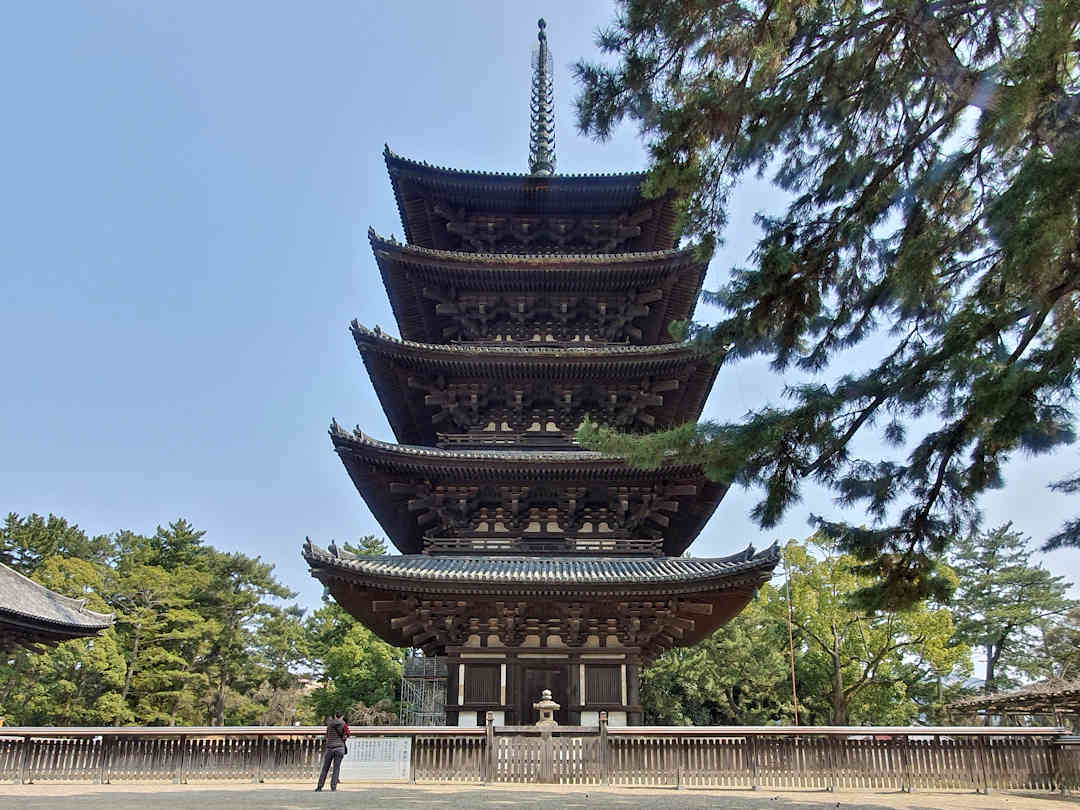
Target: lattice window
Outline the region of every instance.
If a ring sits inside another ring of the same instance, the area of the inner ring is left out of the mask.
[[[594,665],[588,664],[586,668],[586,679],[585,701],[587,705],[605,704],[622,704],[621,671],[620,666],[604,665]]]
[[[469,704],[500,704],[500,667],[496,664],[466,664],[465,669],[465,702]]]

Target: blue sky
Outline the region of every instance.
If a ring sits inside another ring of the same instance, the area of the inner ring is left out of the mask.
[[[385,235],[402,234],[381,154],[384,142],[402,155],[459,168],[525,171],[527,158],[529,61],[537,17],[545,15],[556,68],[558,161],[562,172],[635,170],[645,166],[644,152],[630,127],[604,145],[580,138],[573,128],[571,62],[594,53],[593,32],[612,17],[609,3],[555,2],[378,3],[102,2],[12,5],[6,11],[0,54],[4,125],[0,129],[5,193],[0,198],[0,333],[6,382],[0,402],[0,510],[61,514],[93,533],[128,529],[145,532],[182,515],[204,530],[213,545],[263,556],[310,607],[321,593],[298,554],[305,534],[322,543],[381,532],[333,452],[325,431],[332,416],[384,440],[393,438],[346,328],[350,319],[396,331],[366,238],[369,225]],[[1077,507],[1045,486],[1080,466],[1080,455],[1072,448],[1052,458],[1016,459],[1008,469],[1008,487],[985,500],[986,521],[992,525],[1008,520],[1040,540]],[[762,533],[746,518],[755,494],[731,491],[691,551],[702,557],[808,534],[808,513],[837,514],[827,495],[812,490],[778,530]],[[721,371],[705,414],[732,418],[775,397],[782,383],[754,361]],[[758,181],[740,190],[725,248],[711,266],[709,285],[720,283],[727,268],[744,260],[754,241],[753,214],[783,201]],[[1051,569],[1080,580],[1080,552],[1049,555]]]

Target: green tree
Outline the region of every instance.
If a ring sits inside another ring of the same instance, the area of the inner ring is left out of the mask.
[[[267,705],[266,720],[274,716],[279,723],[287,723],[300,709],[300,672],[309,660],[308,645],[309,639],[303,619],[305,611],[296,604],[265,617],[260,624],[256,640],[256,648],[266,670],[266,679],[263,685],[261,701]]]
[[[692,425],[640,439],[585,425],[578,438],[589,447],[629,455],[637,464],[658,464],[669,450],[704,463],[711,477],[764,488],[753,515],[763,528],[776,525],[810,479],[833,489],[847,505],[861,504],[874,523],[868,527],[819,518],[817,526],[876,574],[866,604],[900,606],[947,593],[950,579],[936,568],[949,543],[976,524],[979,494],[1002,483],[1002,465],[1016,451],[1043,453],[1073,439],[1073,403],[1080,360],[1080,83],[1077,43],[1080,8],[1073,0],[870,3],[789,1],[621,0],[617,19],[598,41],[615,65],[580,63],[579,127],[603,139],[625,116],[637,120],[653,161],[645,193],[673,193],[683,199],[683,230],[709,252],[736,183],[749,171],[767,172],[792,201],[779,216],[759,216],[762,235],[749,268],[732,268],[726,286],[705,297],[727,310],[720,323],[690,329],[729,363],[756,354],[771,356],[774,368],[833,373],[833,379],[788,387],[791,402],[769,404],[736,423]],[[905,446],[906,460],[855,452],[876,424],[885,442]],[[859,363],[884,344],[884,352],[864,370],[841,373]]]
[[[364,535],[355,544],[347,542],[343,545],[346,551],[362,556],[383,556],[388,553],[388,549],[385,539],[372,535]]]
[[[265,679],[265,670],[257,666],[249,652],[254,648],[256,630],[265,620],[280,613],[282,609],[264,601],[269,598],[287,599],[297,595],[272,576],[274,565],[239,553],[228,553],[210,549],[206,553],[211,582],[201,595],[202,611],[207,620],[209,644],[202,671],[206,673],[213,690],[210,700],[210,716],[215,725],[225,725],[227,694],[230,689],[243,693],[257,688]]]
[[[680,725],[792,723],[794,719],[788,631],[788,611],[790,603],[799,719],[802,724],[907,724],[918,718],[937,718],[953,683],[970,669],[969,647],[956,639],[949,609],[925,603],[900,611],[867,611],[850,602],[852,591],[873,584],[867,575],[853,571],[854,558],[837,553],[818,536],[806,543],[790,541],[783,552],[790,575],[785,587],[765,583],[745,610],[708,639],[692,647],[668,652],[643,673],[642,704],[649,722]]]
[[[343,624],[346,628],[339,641],[326,647],[321,661],[323,684],[311,693],[310,702],[317,716],[322,719],[335,711],[348,711],[350,717],[361,716],[366,708],[384,706],[393,707],[402,673],[402,651],[377,638],[372,632],[358,622],[343,622],[339,618],[331,619],[341,608],[328,605],[315,612],[313,624],[325,626],[328,620],[340,628]]]
[[[1044,552],[1067,546],[1080,547],[1080,517],[1065,521],[1060,531],[1050,537],[1043,547]],[[1080,492],[1080,474],[1071,478],[1052,483],[1050,488],[1061,492],[1072,494]]]
[[[108,600],[116,612],[116,629],[124,644],[127,666],[121,698],[132,703],[138,721],[147,724],[175,724],[178,704],[193,703],[194,696],[183,693],[205,688],[206,679],[194,671],[187,657],[203,640],[204,620],[194,606],[195,595],[210,584],[208,572],[202,568],[181,566],[171,571],[157,565],[147,565],[134,561],[135,555],[121,556],[110,578]]]
[[[1047,663],[1045,674],[1050,677],[1069,680],[1080,680],[1080,607],[1074,607],[1060,621],[1050,624],[1043,632],[1044,649],[1043,656]]]
[[[792,541],[784,549],[785,564],[790,572],[790,607],[800,653],[796,666],[801,700],[814,721],[842,725],[852,722],[883,724],[911,722],[921,710],[915,687],[964,671],[969,662],[969,648],[953,641],[953,620],[948,608],[922,603],[898,611],[866,611],[851,603],[850,594],[874,584],[855,570],[855,559],[849,555],[839,555],[818,536],[810,546]],[[779,623],[787,620],[788,600],[785,591],[770,589],[767,593],[767,608]]]
[[[1033,654],[1039,647],[1041,625],[1047,618],[1060,615],[1077,603],[1066,597],[1069,585],[1064,577],[1053,575],[1041,566],[1032,564],[1032,552],[1022,534],[1011,529],[1011,522],[990,531],[969,535],[956,542],[952,559],[959,583],[953,609],[957,624],[957,637],[981,651],[985,655],[984,693],[988,694],[1014,684],[1013,675],[1036,675],[1046,662]]]
[[[32,576],[44,561],[54,556],[78,558],[105,565],[115,550],[111,541],[107,536],[88,537],[84,531],[74,524],[70,524],[64,519],[51,514],[46,519],[34,513],[22,519],[15,512],[9,512],[0,528],[0,561],[27,576]]]
[[[786,627],[764,608],[765,594],[761,593],[731,622],[697,645],[668,651],[642,673],[641,700],[646,723],[661,725],[752,725],[791,721],[793,716],[788,664]]]

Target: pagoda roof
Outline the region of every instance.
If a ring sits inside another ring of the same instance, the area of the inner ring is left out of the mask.
[[[596,654],[603,649],[587,644],[590,633],[609,641],[606,653],[639,653],[646,662],[671,647],[698,643],[732,618],[751,600],[756,589],[770,578],[781,556],[777,544],[757,554],[752,547],[724,558],[524,557],[433,557],[421,555],[359,557],[342,552],[332,545],[329,551],[305,542],[302,553],[313,574],[348,612],[389,643],[420,648],[429,656],[445,655],[447,648],[468,643],[469,625],[498,638],[503,645],[527,647],[528,633],[554,632],[565,642],[545,650],[565,655],[569,647]],[[619,644],[609,644],[613,632]],[[498,654],[501,644],[488,650]]]
[[[648,325],[638,343],[672,342],[666,328],[670,322],[691,319],[709,262],[702,260],[693,249],[602,255],[485,254],[430,249],[386,239],[369,228],[369,239],[402,337],[412,340],[441,340],[445,320],[436,311],[436,301],[424,292],[428,287],[497,295],[508,293],[637,294],[661,289],[663,297],[649,308]]]
[[[431,408],[426,405],[424,386],[410,383],[413,374],[418,381],[463,378],[498,383],[520,381],[569,381],[577,383],[614,382],[624,385],[664,375],[685,378],[655,397],[662,403],[649,409],[649,426],[667,427],[698,418],[713,383],[720,363],[713,350],[691,343],[644,346],[606,345],[551,348],[524,344],[496,345],[429,344],[395,339],[377,330],[372,332],[353,320],[351,331],[398,440],[407,444],[434,444],[438,439]]]
[[[757,553],[752,545],[737,553],[721,558],[657,557],[511,557],[502,556],[442,557],[412,554],[366,557],[339,551],[335,554],[307,542],[304,547],[304,557],[317,575],[320,569],[343,574],[356,581],[360,579],[378,581],[381,588],[452,593],[466,586],[478,586],[496,595],[571,593],[594,590],[597,595],[613,593],[651,595],[659,588],[666,594],[678,594],[681,588],[699,593],[703,587],[719,588],[766,581],[781,557],[778,544]]]
[[[450,450],[388,443],[371,438],[359,430],[348,432],[333,421],[329,432],[334,446],[358,490],[394,545],[404,553],[421,552],[424,542],[423,532],[405,497],[395,492],[395,487],[417,486],[428,490],[431,486],[476,487],[511,484],[529,487],[571,487],[648,485],[668,483],[690,489],[667,497],[676,502],[671,515],[663,518],[669,530],[664,532],[663,553],[680,555],[702,530],[726,492],[727,484],[707,480],[701,465],[674,460],[651,470],[632,467],[623,458],[586,450],[514,450],[492,449]]]
[[[651,208],[651,213],[634,245],[639,250],[667,249],[676,246],[674,198],[670,195],[650,200],[642,194],[641,187],[646,175],[640,172],[603,174],[558,174],[544,176],[516,173],[452,169],[406,158],[396,154],[386,145],[384,156],[407,241],[425,247],[447,247],[445,231],[433,211],[434,202],[480,214],[512,216],[585,216],[614,218]]]
[[[113,624],[113,615],[94,612],[85,608],[86,600],[68,597],[55,592],[19,573],[6,565],[0,564],[0,648],[8,648],[15,644],[52,643],[96,634]]]

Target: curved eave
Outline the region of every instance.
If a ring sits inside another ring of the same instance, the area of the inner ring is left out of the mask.
[[[640,342],[648,344],[672,342],[666,328],[670,322],[691,319],[707,270],[707,262],[701,261],[691,249],[607,255],[539,256],[507,254],[474,254],[418,247],[388,240],[369,230],[369,240],[402,337],[413,341],[440,341],[444,322],[436,315],[434,301],[424,295],[424,288],[429,286],[482,293],[522,293],[615,294],[660,289],[665,295],[648,317],[649,327]]]
[[[682,553],[700,533],[726,492],[727,485],[707,480],[700,465],[671,463],[649,471],[631,467],[621,458],[588,451],[446,450],[386,443],[368,437],[360,431],[348,432],[333,422],[329,431],[333,444],[358,491],[397,549],[405,553],[419,553],[423,547],[423,531],[408,508],[407,499],[392,492],[392,482],[414,482],[432,486],[475,486],[487,484],[517,484],[530,487],[539,483],[552,487],[642,483],[685,483],[694,485],[694,495],[680,498],[680,505],[664,535],[664,554],[676,556]]]
[[[639,379],[642,385],[656,378],[682,377],[684,381],[676,389],[662,393],[663,405],[649,409],[660,429],[697,419],[716,377],[719,362],[710,351],[689,343],[642,347],[630,346],[580,348],[465,346],[454,344],[428,344],[397,340],[367,329],[354,320],[350,330],[398,441],[408,444],[432,445],[439,440],[431,418],[433,411],[425,405],[425,391],[409,384],[409,377],[428,378],[442,377],[448,382],[508,382],[538,380],[569,380],[602,384]]]
[[[562,588],[567,593],[593,592],[597,595],[607,594],[611,588],[628,593],[651,593],[657,589],[686,588],[692,590],[721,589],[758,581],[764,575],[770,575],[779,561],[779,547],[775,545],[757,553],[752,546],[723,558],[668,557],[664,558],[620,557],[502,557],[486,556],[464,557],[437,557],[418,555],[359,556],[340,551],[336,554],[313,544],[305,544],[302,555],[314,571],[331,570],[353,582],[406,590],[433,587],[455,589],[476,586],[491,589],[492,595],[504,595],[532,588],[538,595]]]
[[[68,597],[53,591],[0,563],[0,646],[16,643],[49,643],[94,635],[111,626],[114,619],[113,615],[95,612],[85,607],[85,600]]]
[[[544,177],[522,174],[458,170],[435,166],[396,155],[386,147],[384,157],[407,241],[411,244],[439,247],[427,200],[432,199],[480,213],[531,215],[557,215],[616,216],[651,206],[657,208],[644,234],[636,240],[641,250],[670,248],[676,245],[674,199],[670,196],[658,199],[646,199],[641,192],[644,173],[555,175]]]
[[[96,624],[68,624],[51,622],[0,609],[0,650],[9,649],[14,645],[51,644],[75,639],[92,637],[99,634],[110,626],[111,622]]]
[[[752,547],[729,557],[717,559],[668,558],[647,560],[624,558],[579,559],[559,558],[443,558],[409,555],[394,557],[352,558],[333,554],[307,543],[302,552],[312,575],[324,584],[339,603],[383,639],[398,646],[410,646],[412,639],[394,626],[389,613],[373,609],[375,600],[412,599],[492,600],[529,598],[590,603],[600,612],[613,611],[619,599],[679,599],[712,605],[710,614],[695,616],[694,626],[680,639],[680,645],[697,643],[742,610],[760,585],[768,581],[780,558],[778,545],[755,554]]]

